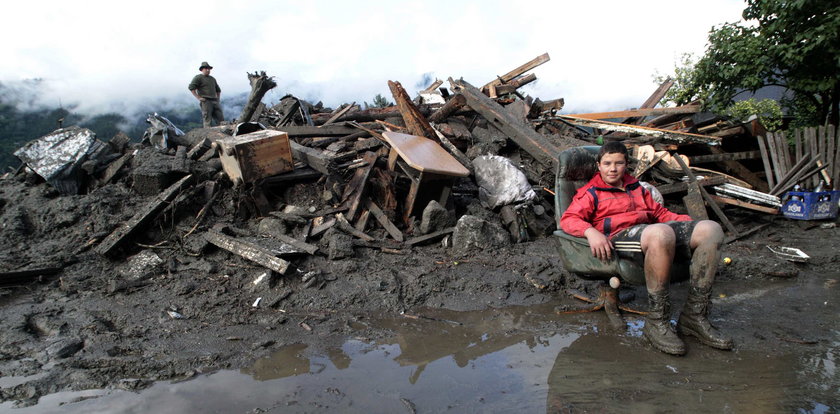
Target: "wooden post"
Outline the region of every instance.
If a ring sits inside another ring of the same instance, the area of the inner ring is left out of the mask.
[[[765,172],[765,177],[768,184],[768,187],[772,189],[776,184],[771,166],[770,157],[763,136],[755,136],[758,143]]]
[[[264,70],[260,72],[252,74],[247,72],[248,79],[251,86],[251,90],[246,104],[243,108],[242,112],[237,120],[238,123],[248,122],[256,110],[266,92],[277,86],[272,77],[267,76]]]

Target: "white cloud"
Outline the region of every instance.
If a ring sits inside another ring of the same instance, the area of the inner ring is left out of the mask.
[[[399,80],[410,92],[425,72],[439,78],[462,77],[477,86],[547,51],[553,60],[535,70],[539,82],[525,91],[542,99],[565,98],[569,109],[593,110],[616,109],[640,104],[653,90],[652,73],[670,71],[681,52],[701,53],[712,25],[738,20],[744,4],[738,0],[682,1],[649,0],[633,2],[613,1],[572,2],[538,1],[516,5],[500,1],[351,2],[337,1],[302,2],[256,0],[240,7],[223,1],[177,2],[151,1],[118,4],[104,1],[73,3],[51,0],[39,2],[16,2],[6,6],[8,19],[0,28],[1,82],[44,77],[51,91],[45,102],[78,102],[88,111],[108,111],[114,102],[130,107],[130,102],[148,101],[160,97],[189,100],[186,86],[201,61],[210,61],[226,96],[248,91],[245,73],[260,69],[277,78],[280,87],[268,96],[277,99],[287,92],[333,106],[344,102],[370,100],[377,92],[389,96],[386,80]]]

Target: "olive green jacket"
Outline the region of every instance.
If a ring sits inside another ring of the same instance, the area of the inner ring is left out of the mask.
[[[216,80],[213,76],[201,74],[198,74],[193,78],[188,87],[189,91],[197,90],[198,95],[204,98],[217,99],[221,91]]]

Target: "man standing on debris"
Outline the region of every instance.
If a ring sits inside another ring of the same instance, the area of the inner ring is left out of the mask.
[[[201,73],[195,76],[190,83],[188,88],[195,98],[199,100],[203,123],[203,127],[210,127],[212,119],[216,121],[217,125],[221,123],[224,118],[220,102],[221,90],[215,78],[209,75],[213,68],[206,61],[201,63],[199,69]]]
[[[692,221],[690,216],[673,213],[654,201],[649,191],[643,188],[637,179],[626,172],[628,152],[625,146],[618,142],[610,142],[602,146],[597,157],[598,171],[588,183],[579,189],[560,221],[561,229],[570,235],[587,238],[593,255],[603,261],[611,260],[613,254],[640,262],[644,267],[650,307],[643,333],[653,346],[666,354],[685,355],[685,344],[670,325],[669,273],[677,250],[691,255],[689,296],[676,325],[681,334],[695,337],[701,342],[716,349],[732,350],[733,341],[723,335],[707,320],[712,286],[715,277],[724,235],[719,223],[708,220]]]

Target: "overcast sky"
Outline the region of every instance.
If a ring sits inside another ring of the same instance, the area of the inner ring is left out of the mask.
[[[420,89],[424,74],[443,79],[462,77],[477,87],[547,51],[552,59],[535,70],[538,81],[522,90],[543,100],[565,98],[567,111],[619,110],[640,105],[654,89],[653,73],[670,73],[682,53],[702,54],[711,26],[739,20],[745,2],[738,0],[671,1],[536,1],[520,3],[505,1],[266,1],[230,2],[209,0],[200,2],[151,0],[132,2],[98,1],[76,2],[47,0],[9,2],[3,6],[5,18],[0,28],[0,83],[43,77],[49,89],[42,102],[51,105],[77,103],[84,112],[125,111],[141,101],[192,99],[186,87],[201,61],[209,61],[223,91],[223,98],[250,90],[245,72],[264,70],[279,83],[264,99],[271,105],[286,93],[334,107],[347,101],[370,102],[378,92],[391,99],[387,80],[400,81],[412,96]]]

